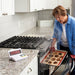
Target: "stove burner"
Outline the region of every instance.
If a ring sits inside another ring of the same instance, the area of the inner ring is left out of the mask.
[[[0,43],[0,48],[16,48],[29,49],[36,49],[40,44],[44,42],[45,38],[39,37],[34,37],[20,36],[15,36],[13,37],[8,39]]]

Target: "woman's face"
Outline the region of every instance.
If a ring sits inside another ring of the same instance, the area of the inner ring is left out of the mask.
[[[65,22],[66,18],[65,16],[57,15],[55,15],[56,20],[60,22],[62,24]]]

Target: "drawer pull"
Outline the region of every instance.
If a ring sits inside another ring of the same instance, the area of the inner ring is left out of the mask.
[[[30,67],[27,72],[29,74],[32,70]]]
[[[9,14],[6,13],[1,14],[4,15],[4,16]]]

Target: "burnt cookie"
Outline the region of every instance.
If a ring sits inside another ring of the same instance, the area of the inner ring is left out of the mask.
[[[56,59],[54,58],[50,59],[53,61]]]
[[[63,58],[63,56],[60,56],[60,58]]]
[[[60,61],[60,58],[58,58],[57,61]]]
[[[62,55],[62,53],[59,53],[59,55]]]
[[[55,57],[58,57],[58,55],[55,55]]]
[[[53,61],[53,64],[57,64],[56,60],[54,63]]]
[[[50,61],[47,63],[51,64],[53,62]]]

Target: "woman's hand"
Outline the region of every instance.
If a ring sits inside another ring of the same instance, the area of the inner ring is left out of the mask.
[[[56,38],[53,38],[53,39],[50,49],[51,51],[55,51],[55,48]]]
[[[50,47],[50,51],[54,52],[55,51],[55,47]]]

